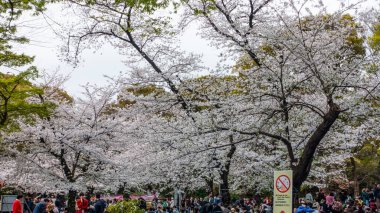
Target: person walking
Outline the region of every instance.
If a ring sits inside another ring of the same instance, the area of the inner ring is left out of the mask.
[[[18,195],[13,203],[12,208],[12,212],[15,213],[22,213],[22,206],[21,201],[23,197],[23,195]]]

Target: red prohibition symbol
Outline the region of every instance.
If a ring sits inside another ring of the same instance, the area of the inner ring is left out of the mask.
[[[288,176],[284,175],[279,176],[276,180],[276,188],[280,193],[284,193],[288,191],[290,187],[291,183],[291,182]]]

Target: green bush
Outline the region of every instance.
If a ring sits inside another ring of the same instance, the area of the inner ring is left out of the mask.
[[[146,212],[142,209],[141,209],[138,207],[139,201],[135,200],[130,200],[132,201],[122,201],[115,204],[111,204],[107,207],[106,212],[109,213],[127,213],[125,212],[132,213],[144,213]]]

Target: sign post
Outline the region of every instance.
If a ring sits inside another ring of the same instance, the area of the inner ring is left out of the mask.
[[[292,207],[292,200],[293,174],[291,170],[287,170],[283,171],[274,171],[274,192],[273,213],[291,213],[293,212]]]

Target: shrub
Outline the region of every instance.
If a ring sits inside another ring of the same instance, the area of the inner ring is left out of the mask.
[[[130,200],[132,201],[122,201],[115,204],[111,204],[107,207],[106,212],[109,213],[127,213],[125,212],[132,213],[144,213],[146,212],[142,209],[141,209],[138,207],[139,201],[135,200]]]

